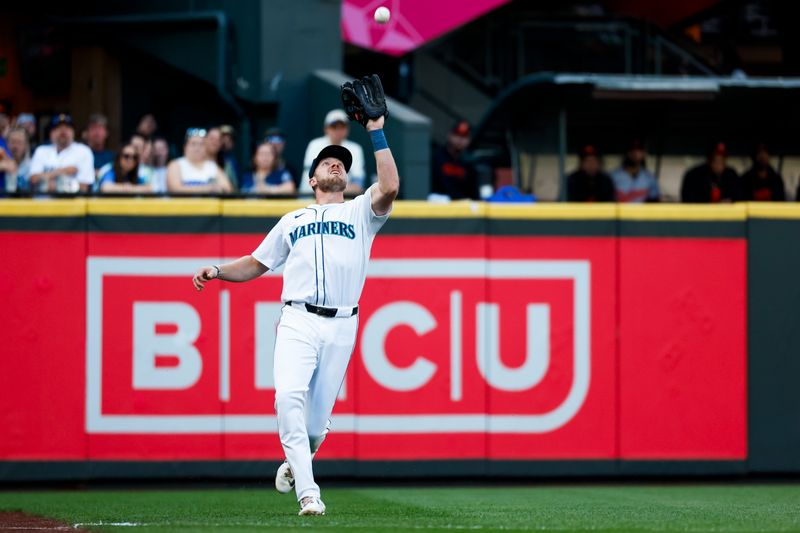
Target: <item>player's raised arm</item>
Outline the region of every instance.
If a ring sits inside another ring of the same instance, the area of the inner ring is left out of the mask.
[[[245,282],[256,278],[264,274],[269,269],[251,255],[248,255],[230,263],[219,265],[214,265],[201,267],[195,274],[192,281],[195,287],[198,291],[202,291],[206,283],[213,279],[219,279],[224,281],[239,282]]]
[[[370,120],[367,124],[367,130],[372,138],[375,151],[378,180],[378,187],[372,189],[371,205],[376,215],[383,215],[390,211],[391,206],[399,191],[399,176],[397,167],[391,151],[388,147],[383,131],[384,117],[380,117],[375,120]]]
[[[383,130],[385,118],[388,114],[384,92],[380,79],[376,74],[353,82],[347,82],[341,86],[341,96],[345,111],[351,119],[358,122],[366,128],[371,138],[376,157],[378,180],[378,188],[372,188],[372,195],[371,202],[373,211],[378,215],[383,215],[390,211],[392,203],[399,191],[399,176],[395,161],[387,143]]]

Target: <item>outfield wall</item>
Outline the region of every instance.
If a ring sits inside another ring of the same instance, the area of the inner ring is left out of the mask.
[[[359,314],[360,330],[349,372],[334,413],[333,430],[317,458],[319,473],[339,476],[709,474],[800,471],[800,386],[800,293],[794,279],[800,270],[800,207],[788,205],[679,206],[427,204],[401,201],[375,242]],[[249,254],[281,215],[302,204],[293,201],[141,200],[92,199],[88,200],[11,200],[0,203],[0,245],[5,273],[0,279],[0,320],[5,330],[0,387],[0,480],[129,477],[268,477],[282,456],[276,432],[271,367],[275,325],[280,313],[280,275],[268,275],[247,284],[212,283],[200,294],[189,281],[196,267]]]

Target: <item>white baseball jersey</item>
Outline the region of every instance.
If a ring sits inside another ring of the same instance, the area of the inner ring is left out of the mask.
[[[285,263],[282,301],[303,302],[325,307],[347,307],[357,305],[365,280],[371,246],[375,236],[390,214],[379,216],[374,213],[371,206],[371,188],[354,199],[340,204],[312,205],[284,215],[252,254],[255,259],[273,271]]]
[[[63,177],[68,182],[79,184],[92,185],[95,181],[94,158],[92,150],[87,146],[78,142],[74,142],[59,152],[54,144],[42,145],[36,148],[31,161],[30,174],[38,174],[51,171],[58,168],[73,166],[77,168],[77,174]],[[64,184],[59,184],[59,189],[63,188],[65,193],[68,189]]]

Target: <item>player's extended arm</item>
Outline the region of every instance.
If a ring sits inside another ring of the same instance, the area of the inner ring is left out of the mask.
[[[385,215],[391,208],[391,206],[399,191],[399,175],[397,167],[391,151],[388,147],[383,148],[376,146],[375,154],[378,178],[378,187],[372,189],[372,195],[371,202],[372,208],[376,215]],[[382,131],[385,119],[382,115],[376,119],[368,121],[366,126],[367,132]]]
[[[371,206],[374,213],[380,216],[388,213],[394,200],[397,196],[399,191],[399,174],[392,154],[388,147],[383,128],[388,111],[385,96],[380,78],[375,75],[350,82],[346,82],[339,88],[344,109],[349,118],[365,127],[370,136],[375,152],[378,180],[378,186],[371,189]]]
[[[256,278],[264,274],[269,269],[251,255],[248,255],[230,263],[214,266],[206,266],[202,267],[197,271],[192,280],[195,287],[198,291],[202,291],[206,282],[216,278],[221,280],[235,282],[245,282]]]

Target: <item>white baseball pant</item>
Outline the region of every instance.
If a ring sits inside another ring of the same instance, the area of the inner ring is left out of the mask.
[[[280,440],[295,479],[295,489],[298,501],[307,496],[320,496],[320,490],[313,477],[312,458],[321,444],[329,430],[331,412],[343,382],[356,339],[359,317],[326,318],[288,305],[283,308],[277,331],[274,353],[274,380],[276,393],[275,402]]]

